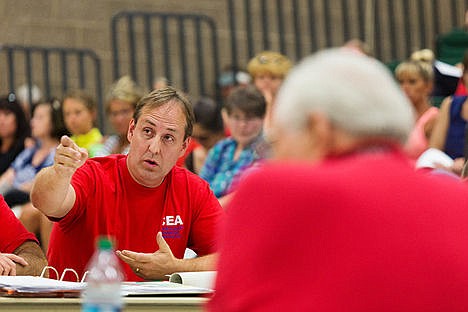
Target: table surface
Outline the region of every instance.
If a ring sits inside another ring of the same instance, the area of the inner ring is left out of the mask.
[[[203,306],[209,299],[205,297],[184,297],[174,296],[164,297],[124,297],[124,307],[123,311],[203,311]],[[81,311],[81,298],[26,298],[4,297],[0,297],[0,311],[45,311],[49,312],[54,311]]]

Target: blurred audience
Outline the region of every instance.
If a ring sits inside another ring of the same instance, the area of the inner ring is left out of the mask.
[[[38,104],[33,107],[33,115],[31,121],[31,132],[34,142],[33,146],[25,149],[16,157],[9,168],[0,177],[0,192],[4,197],[7,204],[11,207],[29,202],[29,195],[35,176],[40,170],[53,164],[56,147],[58,146],[60,137],[69,133],[64,125],[60,103],[57,99],[49,102],[43,102]]]
[[[60,137],[69,133],[65,127],[60,103],[57,99],[46,102],[41,102],[33,107],[33,113],[31,121],[31,129],[34,145],[22,151],[16,158],[9,169],[0,177],[0,183],[5,200],[10,207],[22,206],[18,212],[19,218],[28,231],[33,233],[40,238],[40,242],[44,252],[47,251],[48,244],[52,223],[30,203],[29,195],[31,190],[32,184],[36,175],[40,170],[53,164],[56,147],[58,146]]]

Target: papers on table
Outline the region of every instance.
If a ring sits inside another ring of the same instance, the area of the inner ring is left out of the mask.
[[[40,292],[69,291],[78,291],[84,289],[87,283],[82,283],[62,281],[47,278],[30,276],[0,276],[0,287],[14,290],[24,292]]]
[[[140,296],[163,295],[192,295],[209,294],[214,292],[210,289],[185,285],[180,284],[166,281],[160,282],[124,282],[122,285],[122,296]]]
[[[40,277],[28,276],[0,276],[0,295],[6,296],[21,297],[79,297],[82,289],[86,286],[86,283],[68,282]]]
[[[35,296],[40,297],[44,296],[49,297],[53,296],[60,297],[78,297],[87,284],[86,282],[70,282],[40,277],[26,276],[0,276],[0,294],[7,296]],[[163,295],[192,295],[209,294],[213,292],[211,289],[200,287],[184,285],[166,281],[160,282],[126,282],[122,283],[122,296],[140,296]]]

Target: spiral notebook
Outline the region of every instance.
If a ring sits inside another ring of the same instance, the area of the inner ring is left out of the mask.
[[[82,281],[72,282],[62,280],[64,276],[67,272],[64,271],[60,279],[48,278],[44,277],[44,272],[53,268],[48,266],[44,268],[41,276],[0,276],[0,296],[23,297],[79,297],[82,291],[88,284],[84,281],[87,273],[83,276]],[[201,287],[185,285],[168,281],[162,281],[158,282],[122,282],[121,296],[156,296],[179,295],[185,295],[189,296],[211,294],[213,290]]]

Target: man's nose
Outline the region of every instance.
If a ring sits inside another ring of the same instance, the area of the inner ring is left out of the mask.
[[[152,139],[149,146],[149,151],[154,154],[158,154],[160,153],[161,145],[161,141],[159,137],[156,137]]]

